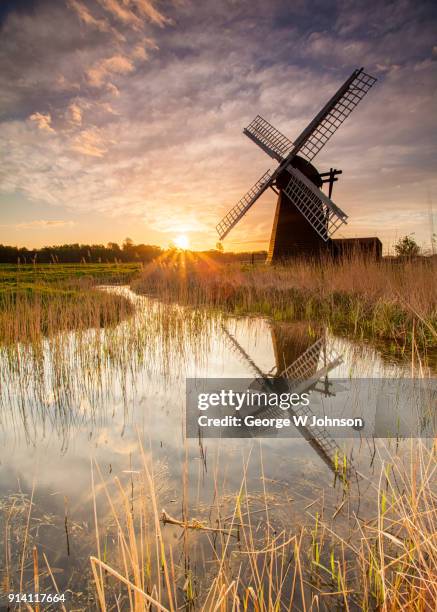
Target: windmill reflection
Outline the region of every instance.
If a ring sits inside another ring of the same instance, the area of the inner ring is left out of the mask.
[[[325,329],[319,331],[311,337],[306,326],[272,323],[270,327],[275,358],[275,366],[271,372],[264,372],[255,362],[224,325],[223,328],[224,334],[230,349],[247,365],[257,377],[249,386],[250,390],[301,393],[319,393],[326,397],[335,395],[335,386],[329,379],[329,373],[343,362],[342,358],[336,351],[329,340]],[[338,476],[340,459],[344,454],[343,450],[324,428],[315,426],[299,426],[298,431],[333,472]],[[263,406],[244,414],[262,418],[282,418],[287,415],[291,417],[302,415],[309,417],[307,423],[315,416],[310,406],[300,406],[285,411],[277,406]],[[277,434],[276,428],[261,427],[249,429],[252,437],[270,437]],[[354,467],[350,464],[341,469],[341,475],[350,477]]]

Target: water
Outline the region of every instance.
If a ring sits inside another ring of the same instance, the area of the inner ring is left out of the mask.
[[[19,582],[19,568],[22,545],[18,540],[25,527],[32,488],[35,492],[28,540],[46,554],[61,591],[67,589],[73,601],[87,608],[90,577],[88,555],[96,553],[91,482],[91,460],[95,460],[107,481],[118,475],[137,501],[139,493],[135,475],[142,469],[138,439],[153,458],[161,502],[170,515],[180,517],[183,506],[189,517],[207,517],[219,489],[223,504],[238,490],[247,464],[247,481],[255,504],[267,484],[273,520],[299,524],[311,522],[316,502],[335,510],[345,498],[345,488],[328,461],[305,438],[252,440],[244,439],[205,440],[200,448],[198,440],[184,440],[185,377],[245,378],[282,371],[322,338],[327,352],[340,358],[329,374],[329,378],[397,378],[411,375],[411,365],[398,365],[371,348],[335,336],[315,325],[273,323],[260,318],[224,318],[218,315],[195,314],[175,306],[165,306],[147,298],[135,296],[126,288],[104,288],[109,291],[122,291],[137,303],[137,315],[113,329],[64,334],[47,340],[39,350],[21,346],[18,353],[4,347],[0,352],[1,390],[0,457],[0,507],[4,521],[9,516],[10,559],[1,565],[4,576],[8,567],[14,589]],[[347,493],[347,517],[354,511],[365,517],[372,507],[381,458],[392,452],[401,462],[410,442],[343,439],[336,441],[356,473]],[[111,523],[102,485],[96,487],[99,519]],[[27,560],[24,570],[25,580],[32,574]],[[167,528],[169,536],[176,537],[177,529]],[[2,559],[8,559],[3,540]]]

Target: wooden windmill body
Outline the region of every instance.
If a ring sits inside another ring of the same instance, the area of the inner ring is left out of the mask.
[[[289,181],[287,173],[283,173],[276,180],[276,186],[278,190],[278,196],[269,247],[268,258],[269,263],[298,257],[311,258],[318,257],[327,251],[328,245],[302,214],[291,198],[283,190]],[[316,168],[300,156],[296,156],[293,161],[294,165],[318,188],[322,188],[322,180]]]
[[[273,189],[278,196],[269,250],[268,261],[275,262],[292,257],[316,257],[331,250],[332,235],[347,221],[347,216],[331,199],[333,185],[341,171],[331,168],[329,172],[320,173],[312,163],[313,159],[371,88],[377,80],[360,69],[354,71],[294,142],[290,140],[259,115],[242,131],[265,152],[280,164],[272,173],[269,169],[224,217],[216,227],[221,241],[268,188]],[[329,186],[328,196],[321,189],[326,182]]]

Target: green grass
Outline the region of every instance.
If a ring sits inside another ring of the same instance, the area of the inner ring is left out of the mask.
[[[127,283],[141,268],[141,264],[84,264],[40,264],[34,265],[0,264],[0,292],[11,290],[31,289],[35,290],[39,287],[45,293],[50,285],[56,291],[56,286],[63,282],[69,283],[74,280],[85,279],[100,283]]]
[[[133,311],[132,305],[125,297],[96,290],[96,284],[127,284],[140,269],[139,264],[53,264],[29,265],[0,265],[0,343],[5,344],[13,344],[19,342],[38,342],[43,337],[52,335],[60,331],[98,327],[115,324]]]

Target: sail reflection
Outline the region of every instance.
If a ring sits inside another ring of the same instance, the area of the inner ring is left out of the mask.
[[[413,379],[401,375],[384,378],[372,378],[345,376],[346,365],[342,353],[337,349],[342,345],[323,328],[316,329],[300,324],[287,324],[270,322],[270,330],[274,359],[274,366],[267,372],[226,326],[222,326],[224,340],[229,348],[256,378],[251,381],[240,380],[234,384],[240,389],[247,386],[252,399],[239,411],[243,426],[229,435],[240,437],[294,437],[300,433],[331,470],[338,472],[340,461],[344,459],[343,474],[349,476],[355,471],[351,460],[346,460],[343,449],[344,443],[337,440],[348,438],[383,438],[434,437],[436,432],[437,396],[437,382],[432,379]],[[299,402],[294,406],[285,406],[266,402],[267,394],[278,395],[282,393],[309,394],[312,400],[307,403]],[[280,422],[288,417],[292,427],[284,427]],[[258,404],[254,407],[254,399],[258,399]]]
[[[224,335],[230,347],[249,367],[258,376],[248,387],[253,391],[269,391],[293,393],[299,394],[313,392],[328,396],[335,396],[335,388],[328,375],[342,363],[342,358],[329,341],[325,329],[319,331],[319,336],[315,341],[309,336],[308,331],[299,326],[288,326],[272,323],[270,327],[275,358],[274,374],[263,372],[228,329],[223,325]],[[337,474],[340,458],[345,454],[339,445],[324,428],[302,425],[297,430],[331,470]],[[277,406],[262,406],[254,410],[243,414],[270,420],[285,417],[284,410]],[[309,405],[286,409],[286,413],[291,417],[305,416],[309,418],[308,422],[316,416]],[[256,428],[250,427],[250,435],[254,437],[276,436],[278,432],[277,428],[260,426]],[[346,469],[348,477],[353,470],[350,462]]]

